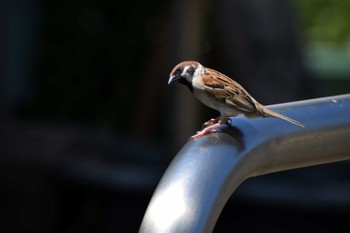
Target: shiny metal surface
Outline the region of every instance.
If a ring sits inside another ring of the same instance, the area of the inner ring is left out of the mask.
[[[231,123],[220,128],[221,132],[214,133],[194,141],[189,141],[176,156],[165,173],[154,194],[146,212],[140,229],[141,233],[152,232],[178,233],[183,232],[212,232],[216,222],[225,204],[239,184],[249,177],[257,176],[273,172],[343,160],[350,159],[350,95],[344,95],[269,106],[273,109],[303,123],[307,127],[301,128],[284,121],[272,118],[259,119],[233,118]]]

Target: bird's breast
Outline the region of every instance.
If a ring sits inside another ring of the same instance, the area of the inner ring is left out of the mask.
[[[231,106],[224,102],[214,97],[206,92],[205,90],[194,88],[193,92],[196,98],[200,101],[207,106],[220,112],[221,115],[231,116],[235,116],[239,114],[240,112],[232,106]]]

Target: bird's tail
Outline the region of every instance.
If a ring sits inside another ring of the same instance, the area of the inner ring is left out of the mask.
[[[260,109],[262,111],[260,111],[263,117],[274,117],[279,118],[283,120],[287,121],[300,127],[305,127],[304,125],[297,121],[281,114],[273,111],[265,107],[264,107]]]

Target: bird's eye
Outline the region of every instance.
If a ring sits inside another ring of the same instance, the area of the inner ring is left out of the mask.
[[[180,75],[181,74],[183,69],[180,67],[178,67],[175,71],[175,75]]]
[[[195,68],[192,66],[190,66],[187,71],[187,73],[190,73],[188,74],[193,75],[195,71]]]

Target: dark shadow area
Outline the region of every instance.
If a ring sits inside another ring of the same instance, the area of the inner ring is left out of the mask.
[[[0,232],[137,232],[149,201],[163,173],[176,153],[199,128],[204,121],[219,114],[199,104],[184,88],[167,86],[168,75],[174,65],[183,60],[197,60],[208,67],[218,70],[237,80],[261,103],[270,104],[345,93],[350,89],[350,72],[342,66],[328,66],[323,64],[343,64],[335,61],[347,61],[341,46],[344,39],[334,40],[338,46],[320,46],[324,50],[309,53],[308,43],[319,39],[314,35],[309,37],[311,29],[321,23],[310,20],[317,17],[317,9],[333,9],[341,11],[347,4],[343,1],[341,9],[327,3],[315,5],[290,1],[198,1],[162,1],[158,0],[125,2],[106,0],[72,1],[6,0],[0,2],[0,196],[0,211],[4,223],[0,227]],[[280,224],[295,221],[295,227],[300,233],[304,225],[308,227],[313,224],[342,233],[343,220],[349,219],[349,200],[342,195],[350,196],[350,189],[338,189],[331,185],[348,188],[348,163],[292,172],[291,186],[284,190],[299,190],[298,196],[287,196],[290,192],[280,193],[267,201],[263,198],[265,190],[276,190],[280,179],[286,179],[284,174],[271,175],[241,188],[224,211],[215,232],[225,232],[235,219],[260,223],[278,214]],[[294,197],[306,206],[310,198],[300,189],[299,182],[306,184],[318,183],[319,194],[330,198],[327,206],[321,198],[304,213],[304,207],[294,205],[290,200]],[[237,145],[244,148],[241,132],[234,127],[224,126],[222,131],[237,138]],[[325,218],[337,205],[340,196],[344,198],[343,211],[335,213],[328,228]],[[276,229],[272,221],[266,221],[267,229]],[[321,177],[310,181],[304,178],[313,175]],[[340,176],[329,176],[336,173]]]

